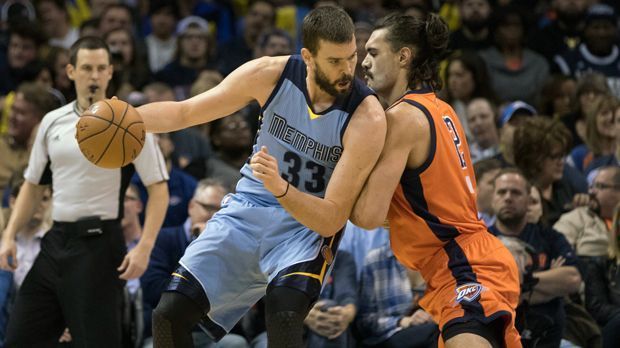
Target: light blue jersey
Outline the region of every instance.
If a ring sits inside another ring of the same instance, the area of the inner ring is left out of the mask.
[[[214,215],[201,235],[189,245],[180,261],[183,271],[177,272],[169,290],[178,291],[188,279],[183,275],[186,270],[198,281],[210,305],[205,326],[210,334],[217,338],[228,332],[256,301],[265,295],[268,286],[287,286],[306,292],[311,299],[317,299],[324,280],[330,273],[342,232],[325,239],[294,219],[263,186],[262,182],[253,176],[251,168],[246,164],[241,171],[243,176],[237,185],[237,193],[224,199],[222,209]],[[372,92],[358,80],[354,81],[350,94],[337,100],[332,107],[320,114],[312,112],[306,86],[306,65],[299,56],[291,56],[276,86],[262,110],[262,123],[254,148],[254,152],[267,145],[270,154],[277,157],[282,176],[299,190],[320,197],[324,196],[327,184],[343,151],[342,139],[348,123],[358,105]]]
[[[339,99],[329,108],[321,113],[315,113],[312,108],[306,85],[306,66],[300,55],[291,56],[272,94],[263,107],[261,126],[252,153],[259,151],[262,146],[266,146],[270,154],[278,160],[278,167],[283,178],[299,190],[323,198],[327,184],[343,151],[342,138],[353,112],[365,97],[373,92],[359,80],[354,79],[351,93],[347,96]],[[279,204],[271,193],[265,189],[261,181],[253,176],[251,167],[247,164],[240,170],[243,177],[238,183],[236,192],[256,196],[258,200],[270,205]]]

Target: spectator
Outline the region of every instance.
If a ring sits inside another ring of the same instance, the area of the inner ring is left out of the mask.
[[[599,73],[594,72],[590,73],[586,73],[579,77],[577,81],[576,102],[576,109],[561,120],[571,132],[573,136],[573,146],[581,145],[585,140],[586,136],[586,115],[591,112],[594,105],[607,94],[612,94],[607,84],[605,76]]]
[[[133,20],[132,9],[127,5],[116,2],[105,7],[99,19],[99,25],[98,29],[101,36],[106,35],[110,30],[122,28],[134,34],[134,24]]]
[[[451,35],[450,48],[454,50],[464,50],[469,49],[478,51],[489,48],[493,45],[493,40],[490,28],[490,19],[492,11],[491,6],[488,0],[461,0],[459,6],[459,10],[461,22],[461,28],[456,31]]]
[[[585,144],[577,145],[571,152],[569,158],[569,163],[584,173],[592,161],[602,156],[606,156],[613,155],[616,147],[616,134],[614,126],[614,113],[620,104],[614,96],[609,95],[597,100],[592,106],[586,114],[586,131]]]
[[[170,274],[176,270],[179,261],[189,243],[197,237],[203,230],[207,222],[220,208],[221,201],[229,191],[226,187],[217,181],[211,180],[202,180],[198,184],[187,210],[188,218],[181,226],[169,227],[161,230],[155,243],[148,267],[140,280],[144,295],[144,307],[145,337],[147,337],[145,347],[152,347],[151,319],[152,311],[158,304],[161,294],[166,288],[170,278]],[[193,334],[196,347],[201,342],[210,341],[204,332],[195,329]],[[231,339],[235,341],[243,338],[233,335],[225,339],[219,344],[225,344],[225,341]]]
[[[417,305],[419,295],[414,298],[414,294],[407,269],[395,258],[388,241],[384,245],[369,252],[365,260],[362,273],[360,296],[359,302],[360,306],[357,320],[362,342],[364,347],[400,347],[423,348],[435,346],[439,332],[438,326],[432,320],[431,316]]]
[[[177,38],[175,34],[175,29],[180,16],[179,9],[176,1],[165,0],[150,1],[149,11],[151,26],[153,31],[145,38],[148,56],[150,70],[154,73],[159,71],[173,60],[177,42]]]
[[[554,224],[554,229],[562,233],[574,249],[577,256],[592,257],[605,257],[610,254],[614,245],[614,241],[611,237],[611,224],[615,208],[620,201],[620,167],[614,166],[600,168],[591,186],[590,193],[591,203],[587,206],[579,207],[562,215],[558,222]]]
[[[472,138],[469,142],[470,155],[473,163],[483,159],[497,156],[500,152],[499,145],[499,132],[497,128],[496,115],[496,108],[488,99],[482,98],[477,98],[470,101],[466,108],[467,122]]]
[[[531,44],[533,49],[542,54],[550,63],[555,55],[560,54],[569,49],[574,49],[580,42],[583,30],[585,14],[588,4],[592,2],[588,0],[552,0],[550,3],[552,12],[556,17],[539,30],[535,32],[532,36]]]
[[[100,19],[99,17],[95,17],[84,21],[80,26],[80,38],[83,37],[88,36],[101,37],[102,35],[99,29],[99,25]]]
[[[335,348],[356,347],[351,326],[357,312],[358,295],[357,291],[358,287],[356,266],[352,254],[346,251],[339,250],[331,273],[326,280],[318,301],[313,305],[303,322],[308,330],[306,341],[307,347],[326,348]]]
[[[294,48],[292,39],[288,33],[279,29],[271,29],[264,32],[260,37],[257,43],[254,56],[256,58],[266,56],[276,56],[289,55],[293,54],[293,50]]]
[[[43,31],[47,37],[50,46],[56,46],[69,49],[74,42],[79,38],[79,31],[71,25],[69,13],[64,0],[37,0],[36,4],[38,16],[40,18]]]
[[[114,69],[113,78],[109,86],[109,95],[114,95],[118,97],[122,100],[126,100],[130,93],[137,90],[141,90],[150,78],[148,68],[145,64],[144,60],[139,56],[134,38],[130,32],[123,28],[118,28],[107,31],[102,38],[108,45],[112,53]]]
[[[552,75],[545,83],[539,96],[538,110],[540,110],[540,114],[549,116],[557,120],[564,120],[573,110],[576,103],[576,82],[573,78],[563,75]]]
[[[389,242],[389,232],[383,227],[370,230],[363,229],[355,225],[350,221],[348,221],[345,227],[345,231],[341,240],[338,250],[349,252],[353,257],[356,266],[358,283],[360,282],[362,269],[364,265],[364,261],[370,250],[375,249]]]
[[[496,159],[484,159],[474,164],[474,171],[477,185],[476,186],[476,201],[478,209],[478,214],[488,228],[495,223],[495,214],[492,203],[493,195],[493,183],[497,174],[500,172],[502,165],[500,161]]]
[[[576,181],[570,172],[565,171],[565,164],[564,160],[570,145],[571,137],[567,128],[559,122],[543,117],[527,118],[522,125],[515,130],[514,137],[514,156],[516,166],[522,170],[527,179],[541,190],[543,200],[545,224],[551,226],[559,219],[560,215],[574,208],[587,202],[587,195],[583,195],[588,190],[583,176]]]
[[[27,167],[31,146],[31,140],[34,135],[33,131],[46,113],[52,110],[58,106],[54,97],[44,88],[33,83],[23,83],[18,89],[9,114],[9,125],[7,134],[0,136],[0,184],[0,192],[2,192],[9,179],[14,173],[23,171]]]
[[[527,117],[536,115],[537,111],[530,105],[521,101],[516,101],[505,106],[500,115],[498,122],[500,129],[500,147],[501,153],[496,157],[506,165],[515,165],[513,146],[514,135],[515,129],[523,123]]]
[[[8,48],[6,54],[6,62],[0,62],[0,76],[3,76],[0,80],[0,96],[4,96],[11,91],[15,90],[20,83],[26,80],[34,80],[37,72],[32,71],[32,63],[36,61],[39,55],[39,50],[41,46],[45,41],[43,34],[34,23],[19,23],[10,28],[8,40]]]
[[[191,85],[197,78],[202,70],[208,69],[212,69],[214,65],[210,56],[210,52],[214,49],[213,45],[213,41],[210,35],[207,21],[199,17],[191,16],[179,21],[177,28],[177,50],[175,59],[156,74],[156,79],[169,85],[174,89],[177,100],[182,100],[188,97]]]
[[[46,61],[46,65],[50,67],[51,69],[53,83],[53,87],[61,93],[65,100],[71,100],[75,98],[75,93],[71,82],[66,73],[66,67],[69,62],[69,50],[59,47],[52,47],[48,53]]]
[[[533,270],[533,275],[537,280],[531,291],[522,294],[522,300],[527,301],[529,306],[526,315],[531,317],[534,313],[550,316],[553,320],[553,326],[537,344],[541,347],[559,347],[563,334],[565,319],[565,315],[562,296],[577,292],[581,282],[581,277],[576,266],[577,262],[574,252],[563,235],[550,228],[527,223],[527,215],[530,186],[523,174],[513,169],[505,169],[496,177],[493,198],[493,205],[497,215],[497,221],[489,230],[496,236],[516,237],[530,245],[534,249],[533,253],[538,262],[537,268]]]
[[[618,27],[617,22],[618,18],[613,8],[604,4],[595,4],[590,7],[586,15],[583,36],[584,42],[575,48],[555,56],[554,60],[562,74],[579,78],[583,73],[591,71],[599,72],[605,75],[609,86],[615,96],[620,98],[620,69],[618,62],[620,55],[620,49],[617,43],[618,35],[617,31]]]
[[[253,51],[261,34],[274,26],[275,21],[276,9],[274,3],[269,0],[250,0],[249,10],[244,19],[243,24],[243,28],[240,35],[232,41],[222,46],[219,51],[218,70],[225,76],[247,61],[253,58]]]
[[[494,46],[479,53],[487,64],[493,87],[499,98],[504,101],[522,100],[530,104],[536,102],[536,97],[549,74],[549,66],[545,59],[537,53],[525,47],[527,22],[519,8],[512,6],[495,9],[494,16],[493,32],[495,36]]]
[[[603,343],[603,348],[610,348],[617,347],[618,342],[620,342],[620,269],[618,259],[620,255],[620,248],[617,241],[620,235],[619,226],[620,222],[618,209],[616,208],[614,214],[614,219],[611,231],[610,240],[610,248],[611,254],[606,257],[591,258],[586,261],[586,275],[585,289],[586,307],[602,329]]]
[[[448,59],[445,78],[446,84],[446,88],[443,92],[443,99],[451,105],[456,112],[469,138],[471,137],[469,128],[467,124],[466,110],[466,106],[473,98],[485,98],[494,102],[495,96],[490,85],[490,81],[485,62],[474,51],[465,51],[454,54]]]
[[[588,177],[588,182],[591,182],[590,178],[597,168],[604,166],[614,165],[616,166],[620,165],[620,161],[618,160],[620,157],[620,141],[617,140],[620,139],[620,106],[618,106],[614,112],[614,128],[616,136],[616,142],[614,152],[612,155],[602,156],[593,160],[585,170]]]

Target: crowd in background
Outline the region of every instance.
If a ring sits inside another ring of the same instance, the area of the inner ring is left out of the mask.
[[[357,76],[363,78],[364,46],[376,21],[393,10],[422,18],[430,12],[438,12],[451,28],[450,55],[442,65],[443,89],[437,93],[453,107],[464,127],[476,174],[478,212],[493,233],[499,236],[512,251],[522,272],[522,297],[517,324],[527,347],[617,347],[620,343],[620,166],[620,3],[612,0],[347,0],[335,1],[289,0],[1,0],[0,15],[0,190],[2,197],[0,228],[2,232],[22,181],[37,125],[46,113],[75,99],[75,90],[64,69],[69,62],[69,48],[80,36],[101,36],[111,49],[114,72],[107,93],[137,106],[148,102],[189,99],[217,85],[235,68],[256,57],[295,54],[301,49],[301,20],[313,7],[331,4],[344,7],[355,21],[358,52]],[[253,140],[260,128],[260,105],[254,103],[237,113],[211,123],[157,136],[169,173],[170,204],[146,274],[127,283],[123,321],[127,347],[149,347],[151,313],[186,246],[198,234],[240,177],[239,170],[251,153]],[[364,231],[349,223],[334,268],[320,298],[306,319],[308,347],[429,347],[437,343],[438,328],[417,302],[425,287],[419,275],[400,266],[390,249],[387,230]],[[0,272],[0,340],[3,335],[13,296],[38,253],[38,245],[50,225],[49,203],[52,187],[26,230],[18,233],[19,267],[15,273]],[[262,302],[258,303],[217,347],[266,347]],[[136,175],[126,194],[123,228],[129,249],[140,236],[147,190]],[[197,327],[194,337],[198,347],[216,345]],[[70,331],[59,337],[59,345],[71,345]]]

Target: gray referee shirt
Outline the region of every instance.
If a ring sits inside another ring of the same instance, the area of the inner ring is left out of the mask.
[[[79,116],[75,101],[45,115],[39,127],[24,177],[29,182],[39,185],[53,184],[52,216],[55,221],[74,222],[81,218],[97,216],[104,220],[116,219],[122,214],[124,193],[120,188],[127,185],[133,173],[131,165],[118,169],[106,169],[95,166],[82,155],[75,138],[75,131]],[[145,186],[169,179],[163,156],[152,134],[147,133],[143,150],[132,163]]]

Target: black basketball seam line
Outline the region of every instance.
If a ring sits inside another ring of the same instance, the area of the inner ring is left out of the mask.
[[[117,127],[109,142],[104,150],[101,154],[99,158],[94,164],[98,164],[105,154],[109,148],[118,131],[120,127],[118,125]],[[119,123],[122,124],[122,120],[123,121],[125,116],[128,109],[129,104],[126,104],[126,107],[124,112]],[[112,114],[112,119],[116,118],[115,117],[115,114],[113,109],[104,99],[103,101],[104,103],[110,107]]]
[[[96,116],[93,114],[87,114],[82,116],[92,116],[98,119],[104,120],[104,121],[108,122],[108,123],[107,127],[99,132],[90,135],[82,139],[77,143],[79,144],[83,143],[82,142],[87,140],[108,130],[109,128],[113,123],[113,122],[104,118]]]
[[[119,124],[114,123],[114,122],[100,116],[93,114],[85,114],[81,116],[85,116],[92,117],[94,118],[103,120],[110,123],[110,125],[114,124],[115,125],[119,128],[124,130],[128,132],[134,139],[142,144],[145,144],[142,142],[127,129],[131,126],[135,124],[144,123],[143,121],[138,121],[130,123],[127,127],[123,127]],[[91,135],[84,139],[82,139],[82,141],[86,140],[95,135],[97,135],[101,133],[101,132],[93,135]]]
[[[120,127],[120,128],[124,129],[127,133],[137,141],[143,145],[141,146],[144,146],[144,142],[143,142],[139,139],[132,133],[129,130],[129,128],[133,125],[141,123],[144,124],[144,122],[142,121],[135,121],[137,122],[133,122],[129,124],[128,124],[126,128]]]
[[[128,133],[126,129],[125,128],[122,138],[122,150],[123,156],[122,163],[125,163],[125,145],[124,141],[125,137],[127,134]]]

